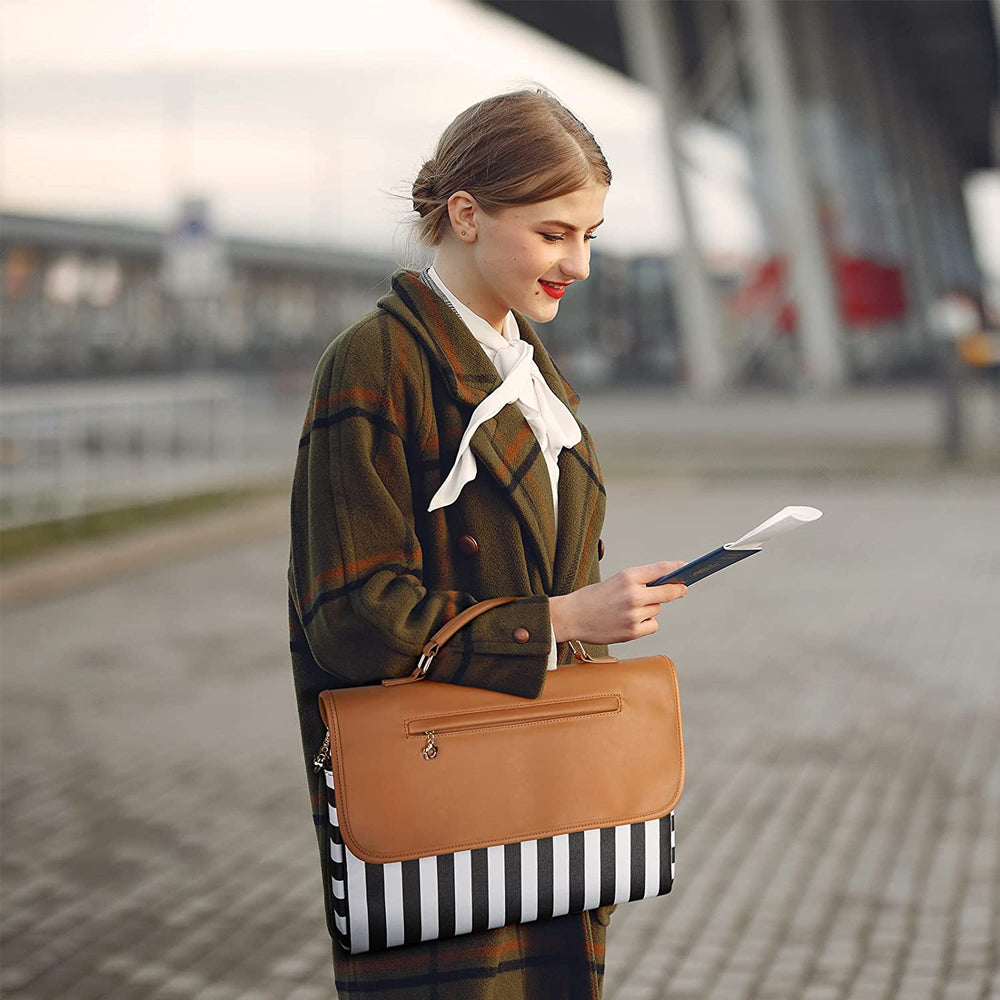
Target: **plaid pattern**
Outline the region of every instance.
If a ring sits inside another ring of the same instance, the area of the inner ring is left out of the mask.
[[[480,616],[457,634],[434,660],[433,678],[534,698],[542,689],[551,634],[547,599],[599,580],[598,542],[607,498],[591,437],[583,427],[581,443],[560,453],[559,532],[555,538],[550,480],[538,443],[516,405],[508,406],[479,429],[472,442],[479,472],[452,505],[427,514],[426,506],[451,468],[471,412],[501,381],[481,346],[451,309],[411,271],[399,270],[376,310],[333,340],[318,362],[302,432],[291,494],[291,546],[288,575],[291,656],[304,752],[323,867],[328,919],[331,913],[322,776],[313,773],[311,762],[324,734],[316,700],[321,689],[369,683],[410,673],[428,636],[461,610],[488,597],[518,595],[519,599]],[[401,983],[386,996],[423,997],[431,983],[454,983],[457,997],[534,996],[532,985],[550,960],[570,978],[583,974],[598,992],[608,909],[464,936],[461,941],[400,947],[386,953],[350,957],[335,948],[339,990],[375,997],[394,978]],[[527,322],[517,314],[520,336],[531,344],[542,377],[575,414],[579,401]],[[467,556],[457,546],[463,534],[475,537],[479,552]],[[559,644],[558,662],[571,660],[568,643]],[[517,628],[528,629],[528,642],[513,639]],[[496,993],[501,979],[522,984]],[[606,655],[606,646],[587,645],[592,655]],[[563,995],[547,985],[537,996]]]

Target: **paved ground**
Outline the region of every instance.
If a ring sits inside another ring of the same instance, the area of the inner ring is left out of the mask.
[[[660,616],[660,634],[620,650],[656,649],[673,655],[681,673],[688,765],[688,787],[677,813],[677,887],[669,897],[619,908],[610,930],[607,996],[616,1000],[835,1000],[983,1000],[1000,994],[1000,677],[995,613],[1000,586],[1000,480],[986,475],[830,479],[754,477],[729,478],[611,477],[604,573],[656,558],[689,558],[748,529],[786,503],[815,503],[826,517],[763,554],[701,584]],[[281,517],[248,540],[231,537],[226,548],[123,571],[122,576],[12,609],[2,619],[3,769],[3,996],[23,1000],[122,998],[226,1000],[318,1000],[332,995],[316,855],[300,763],[285,634],[284,579],[287,542]]]

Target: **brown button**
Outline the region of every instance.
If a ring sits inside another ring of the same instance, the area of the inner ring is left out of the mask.
[[[472,535],[464,534],[458,540],[458,545],[461,552],[466,555],[474,555],[478,553],[479,549],[477,540]]]
[[[527,642],[531,636],[527,628],[519,627],[513,631],[513,637],[516,642],[521,643]]]
[[[603,540],[599,538],[598,543],[598,557],[599,561],[603,559],[605,552],[605,546]]]

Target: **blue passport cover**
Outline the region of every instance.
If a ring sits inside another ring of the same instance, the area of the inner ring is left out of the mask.
[[[743,549],[729,549],[721,546],[688,563],[674,571],[646,585],[657,586],[666,583],[682,583],[689,585],[762,550],[757,548]]]

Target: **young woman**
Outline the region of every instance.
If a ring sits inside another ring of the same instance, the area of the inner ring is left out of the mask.
[[[455,118],[412,186],[419,236],[435,253],[426,271],[398,270],[375,310],[332,341],[317,365],[292,488],[289,599],[292,658],[303,742],[319,839],[328,915],[332,904],[322,779],[311,762],[324,737],[316,696],[326,688],[375,683],[411,672],[427,638],[464,608],[495,595],[518,599],[481,615],[459,632],[434,660],[433,679],[533,697],[541,692],[547,670],[570,662],[569,639],[582,641],[592,656],[607,655],[607,645],[656,632],[661,605],[686,593],[684,585],[644,586],[682,563],[668,560],[626,569],[601,583],[598,565],[606,494],[592,439],[576,416],[578,398],[527,321],[548,322],[589,272],[590,244],[601,222],[611,173],[595,138],[566,108],[544,91],[521,90],[481,101]],[[341,998],[587,998],[601,995],[606,928],[613,905],[595,910],[354,955],[333,944],[336,985]]]

